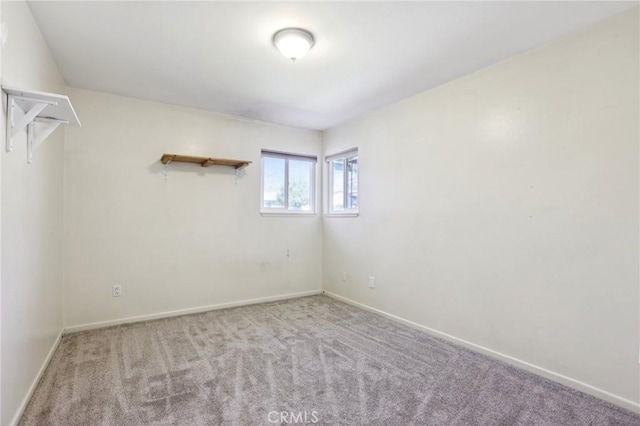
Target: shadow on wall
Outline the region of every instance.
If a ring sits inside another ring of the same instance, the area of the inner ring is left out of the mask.
[[[216,175],[236,175],[237,171],[237,177],[242,179],[246,174],[245,168],[236,170],[235,168],[228,166],[214,165],[206,167],[203,167],[198,164],[171,162],[166,165],[164,165],[159,159],[149,165],[147,169],[150,173],[164,175],[165,177],[174,173],[190,174],[194,175],[203,176],[215,174]]]

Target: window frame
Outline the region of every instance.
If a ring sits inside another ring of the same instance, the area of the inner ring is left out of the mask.
[[[360,181],[359,152],[357,147],[330,155],[325,156],[325,162],[327,165],[327,206],[325,214],[330,217],[353,217],[359,215],[360,195],[359,185]],[[334,178],[332,162],[341,159],[343,163],[343,206],[347,206],[348,190],[348,166],[348,160],[355,157],[358,159],[358,178],[356,188],[358,199],[358,206],[355,208],[345,208],[338,210],[333,210],[333,182]]]
[[[261,152],[261,176],[260,199],[260,213],[263,215],[291,215],[296,216],[313,215],[317,214],[316,208],[317,204],[316,199],[317,156],[311,155],[285,152],[263,149]],[[309,198],[310,210],[295,210],[289,209],[289,160],[305,161],[311,163],[310,172],[310,191]],[[280,158],[285,160],[285,187],[284,194],[285,200],[283,208],[273,208],[264,206],[264,197],[265,171],[264,158]]]

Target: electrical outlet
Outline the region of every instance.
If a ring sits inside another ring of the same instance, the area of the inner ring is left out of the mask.
[[[375,287],[375,278],[371,276],[369,278],[369,285],[368,283],[369,288],[374,289]]]
[[[112,291],[113,297],[121,297],[122,295],[122,289],[121,285],[114,285]]]
[[[341,278],[343,282],[347,281],[347,273],[348,272],[344,271],[342,273],[342,278]]]

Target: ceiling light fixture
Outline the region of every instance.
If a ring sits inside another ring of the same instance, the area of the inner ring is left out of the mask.
[[[305,56],[314,44],[314,39],[312,34],[305,30],[297,28],[286,28],[278,31],[274,34],[273,41],[274,44],[283,55],[294,62],[299,59]]]

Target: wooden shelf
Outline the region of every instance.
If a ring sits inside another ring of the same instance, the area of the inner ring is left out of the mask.
[[[241,169],[251,164],[251,161],[206,157],[183,155],[164,153],[161,158],[161,163],[166,164],[169,162],[182,162],[199,164],[203,167],[207,167],[213,165],[230,166],[236,169]]]

